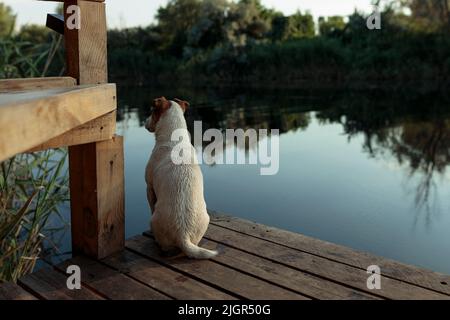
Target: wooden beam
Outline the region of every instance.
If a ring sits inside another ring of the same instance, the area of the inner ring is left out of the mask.
[[[54,148],[67,147],[69,146],[85,144],[93,142],[108,140],[113,138],[116,130],[116,110],[86,123],[40,145],[27,151],[30,152],[34,152]]]
[[[62,35],[64,35],[64,16],[59,14],[47,14],[46,27],[47,27],[58,33]]]
[[[124,246],[124,170],[123,137],[117,136],[111,140],[70,147],[69,157],[70,169],[70,179],[72,243],[72,250],[76,253],[82,253],[92,257],[103,258],[121,250]]]
[[[120,136],[110,140],[69,147],[70,196],[71,200],[72,230],[72,246],[74,252],[81,253],[99,259],[124,249],[124,180],[123,157],[123,140]],[[107,83],[107,35],[105,7],[104,3],[79,0],[64,1],[65,21],[68,19],[67,9],[71,4],[80,6],[81,24],[80,28],[71,30],[65,24],[65,42],[67,71],[69,76],[76,78],[79,84]]]
[[[57,88],[72,87],[76,85],[76,79],[71,77],[44,77],[42,78],[30,78],[12,79],[8,79],[0,80],[0,93],[8,93],[24,91],[31,90],[40,90]]]
[[[83,124],[116,110],[116,89],[114,84],[104,84],[106,85],[86,86],[35,91],[20,93],[0,94],[0,162],[14,155],[28,150]]]
[[[76,5],[80,7],[81,23],[80,29],[69,29],[65,24],[65,42],[67,69],[67,75],[76,78],[79,84],[91,84],[104,83],[108,82],[107,69],[107,45],[105,3],[93,2],[79,0],[69,0],[64,2],[65,22],[68,19],[67,8],[72,5]]]

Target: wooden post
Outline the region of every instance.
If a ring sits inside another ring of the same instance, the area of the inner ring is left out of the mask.
[[[123,138],[117,136],[111,140],[69,147],[71,209],[72,219],[72,246],[74,252],[83,254],[100,259],[123,249],[124,245],[124,219]]]
[[[69,147],[70,185],[72,229],[72,248],[74,253],[81,253],[100,259],[124,249],[124,175],[123,152],[123,138],[117,136],[111,140]],[[77,5],[80,9],[81,24],[79,29],[69,29],[66,22],[64,27],[67,71],[67,75],[77,79],[79,85],[107,83],[107,37],[105,4],[99,1],[65,0],[64,5],[65,22],[70,17],[66,9],[72,5]]]
[[[65,27],[64,31],[65,41],[67,75],[71,76],[78,80],[78,84],[90,84],[105,83],[108,81],[107,70],[107,34],[105,4],[100,2],[80,0],[65,0],[64,5]],[[73,5],[80,7],[80,29],[69,29],[67,23],[71,16],[67,12],[67,8]]]

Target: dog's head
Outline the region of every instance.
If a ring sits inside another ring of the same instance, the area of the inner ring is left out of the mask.
[[[145,126],[147,130],[151,132],[155,132],[157,123],[158,123],[163,115],[170,109],[172,105],[171,101],[168,100],[164,97],[159,97],[161,98],[154,99],[152,105],[152,113],[150,117],[147,121]],[[179,106],[184,113],[189,106],[189,102],[176,98],[174,99],[175,105]]]

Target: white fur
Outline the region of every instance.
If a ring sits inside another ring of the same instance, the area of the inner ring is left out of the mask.
[[[203,193],[203,177],[197,161],[194,149],[190,142],[188,131],[182,108],[175,101],[170,101],[171,106],[154,126],[154,120],[150,116],[145,127],[151,131],[155,130],[156,143],[146,169],[147,194],[150,207],[152,211],[151,228],[156,240],[164,252],[175,248],[179,248],[189,257],[199,259],[208,259],[216,256],[218,252],[198,247],[200,241],[208,228],[209,220]],[[172,148],[180,142],[171,142],[171,134],[176,129],[185,129],[184,143],[188,143],[192,151],[193,161],[189,164],[175,165],[171,159]],[[150,130],[153,125],[154,129]]]

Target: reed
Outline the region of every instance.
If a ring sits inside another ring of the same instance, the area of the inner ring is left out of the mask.
[[[0,163],[0,281],[15,281],[22,276],[33,271],[47,241],[51,246],[55,246],[48,236],[56,230],[51,225],[58,225],[63,228],[68,226],[60,212],[61,205],[69,201],[67,161],[67,149],[58,149],[30,154],[21,154]],[[43,44],[35,44],[10,37],[0,39],[0,78],[33,77],[45,76],[48,72],[57,53],[61,51],[61,36],[52,36],[51,42]],[[55,217],[59,219],[58,223],[50,223]]]
[[[15,281],[21,276],[32,271],[41,252],[43,242],[46,238],[47,228],[50,216],[57,216],[65,224],[59,208],[61,204],[69,200],[67,165],[66,167],[67,152],[61,148],[32,154],[21,154],[1,163],[0,190],[0,280]]]

